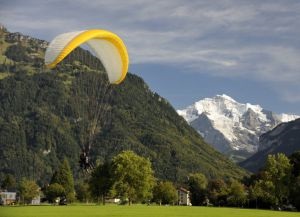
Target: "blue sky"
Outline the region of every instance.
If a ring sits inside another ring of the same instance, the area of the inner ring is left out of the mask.
[[[200,99],[224,93],[241,102],[249,102],[273,111],[300,114],[300,0],[294,0],[188,0],[149,1],[143,0],[105,0],[101,1],[83,0],[0,0],[0,23],[4,24],[10,31],[17,31],[46,40],[50,40],[56,35],[64,32],[94,28],[101,28],[111,30],[123,38],[128,48],[131,63],[130,71],[143,77],[152,89],[169,100],[175,108],[182,108]]]

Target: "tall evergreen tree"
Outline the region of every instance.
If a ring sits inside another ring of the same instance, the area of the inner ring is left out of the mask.
[[[65,158],[60,167],[54,174],[51,180],[51,184],[52,184],[56,183],[61,185],[64,188],[67,200],[69,201],[67,202],[72,202],[76,199],[75,198],[74,179],[73,178],[72,171],[71,171],[69,163],[67,159],[66,160]]]

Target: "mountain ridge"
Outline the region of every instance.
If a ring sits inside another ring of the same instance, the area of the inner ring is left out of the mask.
[[[300,119],[296,119],[296,120],[285,123],[281,123],[272,130],[261,135],[259,140],[260,144],[266,147],[266,148],[258,152],[249,158],[239,164],[239,165],[252,172],[256,172],[263,168],[265,164],[268,155],[272,154],[273,155],[279,153],[283,153],[289,156],[295,152],[300,150]]]

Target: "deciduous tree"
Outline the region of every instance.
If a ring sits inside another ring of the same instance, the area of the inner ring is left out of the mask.
[[[269,155],[267,161],[265,169],[263,175],[263,180],[272,182],[274,186],[274,189],[273,196],[275,196],[277,205],[281,205],[282,203],[288,199],[289,194],[289,190],[291,178],[292,165],[290,163],[289,159],[282,153],[280,153],[276,155]],[[273,192],[268,192],[271,193]]]
[[[113,168],[113,176],[114,182],[113,186],[114,194],[123,198],[128,199],[129,205],[133,202],[137,201],[150,200],[152,196],[152,189],[154,185],[154,179],[153,172],[150,161],[138,155],[131,151],[124,151],[113,158],[112,166]]]
[[[4,189],[8,190],[7,189],[15,188],[16,186],[16,181],[14,176],[10,174],[7,174],[4,178],[1,184],[1,188]]]
[[[76,195],[77,200],[81,201],[79,202],[83,202],[88,203],[89,202],[91,198],[91,194],[89,188],[89,184],[84,182],[81,182],[75,185]]]
[[[19,191],[21,200],[24,204],[29,204],[34,198],[38,196],[40,192],[39,187],[34,181],[23,178],[20,183],[19,187]]]
[[[158,182],[155,186],[153,190],[153,200],[157,203],[161,205],[162,204],[173,204],[177,202],[178,200],[178,195],[177,191],[172,182],[166,181],[160,181],[162,182]]]
[[[101,199],[103,204],[105,204],[105,198],[109,193],[111,189],[113,184],[112,173],[112,167],[110,163],[108,162],[104,162],[106,163],[98,165],[91,175],[91,177],[89,181],[89,189],[91,193],[91,196],[97,200],[99,202],[100,198]]]
[[[291,179],[292,179],[290,187],[290,200],[296,208],[300,211],[300,151],[293,153],[289,158],[292,165],[292,175]]]
[[[228,190],[226,183],[221,179],[212,179],[214,180],[210,180],[208,184],[208,197],[211,203],[212,203],[217,206],[224,206],[226,203],[227,196]]]
[[[65,196],[65,190],[63,186],[57,183],[54,183],[50,185],[46,188],[45,194],[49,202],[51,203],[55,202],[55,200],[56,198]]]
[[[189,189],[191,193],[191,200],[192,204],[197,206],[202,205],[206,197],[206,190],[208,183],[207,179],[204,174],[200,173],[196,173],[194,174],[190,174],[189,179]]]
[[[232,180],[234,181],[231,181],[229,188],[227,199],[228,204],[232,206],[236,206],[240,207],[244,205],[247,199],[247,194],[245,190],[245,188],[243,184],[236,180]]]

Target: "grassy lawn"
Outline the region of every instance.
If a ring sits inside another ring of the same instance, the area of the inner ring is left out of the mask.
[[[283,212],[277,211],[257,210],[228,208],[197,207],[189,207],[167,206],[145,206],[141,205],[127,206],[115,206],[111,205],[103,206],[95,206],[79,205],[77,206],[71,205],[69,206],[32,206],[0,207],[0,217],[64,217],[68,216],[73,217],[101,217],[106,216],[112,217],[116,216],[132,217],[138,216],[149,217],[179,217],[183,216],[188,217],[249,217],[279,217],[300,216],[300,212]]]

